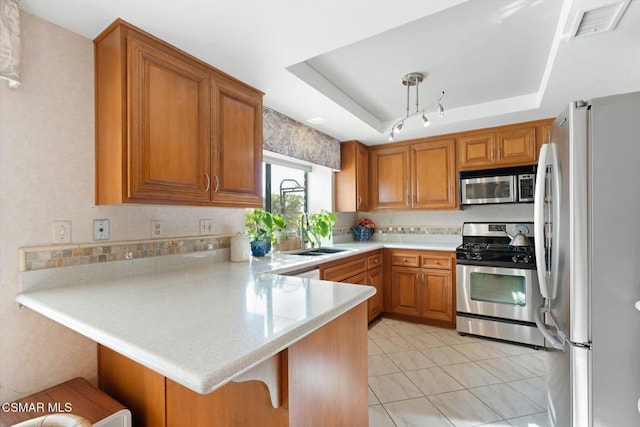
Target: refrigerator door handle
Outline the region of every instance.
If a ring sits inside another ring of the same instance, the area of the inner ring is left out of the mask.
[[[566,351],[565,343],[565,339],[566,339],[562,333],[561,329],[557,328],[555,320],[551,315],[546,309],[543,304],[534,311],[534,318],[536,325],[544,337],[547,342],[554,348],[559,350]],[[553,336],[549,331],[543,321],[541,316],[542,312],[546,312],[549,316],[556,329],[560,335],[560,337]]]
[[[549,144],[542,144],[540,151],[535,183],[534,202],[534,227],[535,247],[536,263],[539,286],[541,294],[545,299],[549,298],[549,291],[547,285],[546,275],[547,270],[545,260],[545,249],[544,228],[545,224],[544,211],[545,185],[547,169],[547,160]]]
[[[554,246],[555,237],[559,235],[559,202],[562,198],[557,156],[555,143],[549,142],[541,147],[538,166],[536,174],[536,180],[534,196],[534,229],[536,264],[540,290],[544,299],[553,299],[556,295],[558,280],[559,251]],[[550,211],[548,211],[549,218],[545,217],[545,203],[548,196],[550,200]],[[547,181],[550,185],[547,190]],[[549,197],[545,192],[550,192]],[[549,179],[546,178],[549,172]]]

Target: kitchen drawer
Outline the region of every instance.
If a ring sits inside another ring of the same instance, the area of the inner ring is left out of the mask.
[[[367,258],[363,257],[352,261],[348,261],[337,265],[322,269],[321,279],[324,280],[339,282],[358,274],[366,272],[367,268]]]
[[[419,267],[420,265],[419,261],[420,257],[418,254],[413,254],[393,252],[392,257],[392,265],[400,266]]]
[[[343,280],[342,281],[343,283],[347,283],[361,285],[369,285],[367,273],[365,272],[358,274]]]
[[[421,267],[425,268],[440,269],[452,269],[453,265],[453,259],[449,256],[425,255],[421,255]]]
[[[383,261],[382,260],[382,256],[381,252],[379,252],[374,255],[368,256],[367,261],[368,269],[372,269],[382,265]]]

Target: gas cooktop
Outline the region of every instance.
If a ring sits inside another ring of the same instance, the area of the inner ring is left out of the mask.
[[[463,223],[463,242],[456,250],[457,263],[493,266],[507,266],[535,268],[535,250],[533,244],[533,223],[504,222],[502,223]],[[517,241],[521,243],[525,235],[530,245],[511,245],[518,234],[524,235]]]

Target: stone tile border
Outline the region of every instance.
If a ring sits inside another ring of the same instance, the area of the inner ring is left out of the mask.
[[[404,225],[402,226],[390,226],[386,227],[384,226],[375,228],[375,234],[391,234],[432,235],[461,235],[461,227],[448,227],[440,226],[436,227],[430,226],[418,226]],[[351,234],[351,227],[334,227],[333,232],[334,235],[342,235]]]
[[[212,250],[213,249],[230,248],[230,241],[234,234],[225,235],[181,237],[162,239],[110,242],[98,242],[81,244],[59,245],[20,248],[20,272],[71,266],[153,257]]]

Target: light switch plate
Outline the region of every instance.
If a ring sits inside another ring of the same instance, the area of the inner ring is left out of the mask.
[[[54,244],[71,243],[71,221],[66,220],[64,221],[53,221],[53,240]]]

